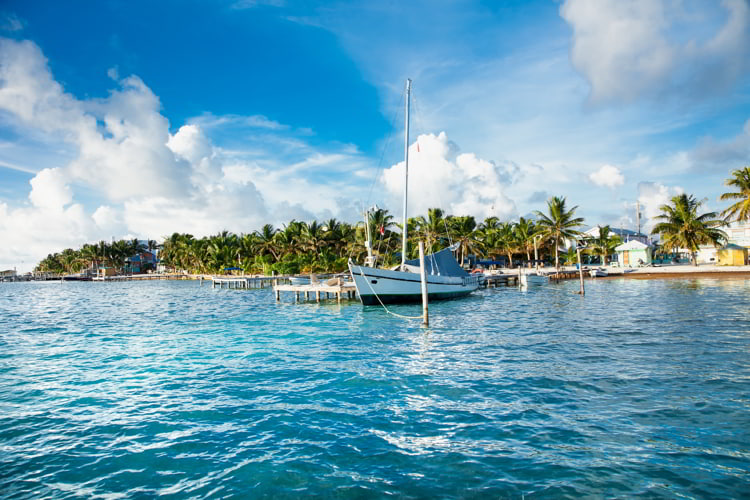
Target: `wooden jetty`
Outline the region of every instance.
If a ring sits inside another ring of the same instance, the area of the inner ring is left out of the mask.
[[[244,289],[257,288],[265,288],[276,284],[280,281],[288,281],[288,277],[270,277],[260,276],[256,277],[250,276],[201,276],[198,278],[202,286],[204,280],[211,280],[212,286],[222,288],[226,285],[227,288],[240,288]]]
[[[551,274],[547,274],[552,281],[557,281],[573,279],[579,279],[579,270],[560,270]],[[588,270],[584,268],[583,273],[588,276]]]
[[[509,274],[495,274],[493,275],[488,275],[484,277],[483,284],[484,288],[495,288],[500,285],[504,285],[517,284],[518,276]]]
[[[95,276],[88,279],[91,281],[112,282],[133,281],[156,280],[187,280],[194,279],[194,276],[177,273],[154,273],[152,274],[122,275],[100,276]]]
[[[327,300],[332,294],[340,304],[343,295],[350,300],[356,297],[356,288],[353,282],[344,281],[340,281],[336,284],[316,283],[296,285],[292,284],[278,284],[274,285],[274,289],[276,300],[280,302],[280,292],[295,292],[295,301],[299,302],[303,293],[305,300],[309,300],[311,295],[315,296],[316,302],[320,302],[324,293]]]

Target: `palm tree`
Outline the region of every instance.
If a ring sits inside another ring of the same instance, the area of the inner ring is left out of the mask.
[[[303,250],[316,255],[319,253],[322,248],[326,246],[326,243],[324,235],[323,226],[319,225],[314,219],[311,223],[302,223],[302,233],[300,242]]]
[[[562,257],[564,264],[572,266],[578,264],[578,256],[576,246],[572,246],[568,248],[560,256]]]
[[[419,216],[414,219],[416,224],[415,231],[411,236],[416,239],[423,239],[425,242],[426,252],[432,253],[440,249],[440,235],[447,232],[446,222],[444,216],[444,211],[439,208],[429,208],[427,218]]]
[[[476,222],[473,216],[465,216],[457,217],[451,216],[447,219],[452,232],[455,236],[460,252],[460,260],[458,261],[462,266],[465,258],[471,253],[476,253],[476,249],[480,246],[477,239],[476,226]]]
[[[330,218],[322,226],[324,233],[323,237],[329,247],[333,250],[335,254],[338,254],[340,249],[344,244],[342,240],[341,223],[334,218]]]
[[[531,261],[531,252],[534,248],[534,244],[533,237],[534,239],[536,229],[534,221],[520,217],[519,222],[514,225],[514,230],[520,250],[525,251],[527,257],[527,261]]]
[[[690,251],[693,264],[697,266],[696,254],[701,244],[713,244],[717,246],[727,239],[727,235],[719,227],[725,225],[725,221],[718,219],[717,213],[709,212],[698,215],[698,210],[703,203],[691,195],[681,194],[672,198],[671,203],[660,207],[662,214],[655,218],[660,221],[653,229],[652,234],[661,234],[663,247],[675,250],[685,248]]]
[[[588,250],[591,254],[600,256],[602,264],[606,266],[608,256],[612,255],[615,248],[621,244],[621,239],[617,234],[612,233],[609,224],[604,226],[598,226],[599,232],[598,237],[587,238],[587,243],[590,245]]]
[[[97,250],[97,246],[89,244],[84,244],[81,249],[79,253],[81,258],[85,263],[87,267],[92,266],[90,267],[94,268],[98,267]]]
[[[538,218],[537,225],[543,238],[552,242],[555,248],[555,266],[559,269],[559,248],[564,240],[574,238],[581,233],[574,228],[581,226],[584,219],[579,217],[574,217],[575,210],[579,207],[575,206],[566,211],[566,201],[565,197],[553,197],[547,201],[549,215],[543,213],[539,211],[534,212]]]
[[[732,178],[726,180],[724,184],[730,186],[737,188],[740,192],[730,192],[722,194],[719,199],[723,201],[730,200],[738,200],[733,204],[722,212],[721,214],[728,222],[732,220],[743,221],[750,220],[750,166],[740,169],[731,172]]]
[[[498,242],[503,252],[508,258],[510,267],[513,268],[513,254],[519,250],[518,240],[514,228],[514,224],[511,222],[502,222],[497,232]]]
[[[110,260],[112,264],[118,271],[122,271],[126,259],[132,255],[131,253],[132,247],[130,242],[126,240],[120,240],[113,242],[110,246]]]
[[[269,253],[273,256],[274,261],[278,261],[279,255],[277,246],[277,242],[275,238],[278,232],[278,230],[274,228],[272,224],[265,224],[260,231],[256,231],[253,233],[255,237],[255,244],[254,249],[262,254]]]
[[[478,229],[482,231],[485,231],[493,229],[498,229],[501,224],[499,219],[494,216],[486,218],[483,222],[479,224]]]
[[[97,253],[98,259],[101,262],[111,266],[112,264],[110,247],[105,240],[101,240],[97,245]]]

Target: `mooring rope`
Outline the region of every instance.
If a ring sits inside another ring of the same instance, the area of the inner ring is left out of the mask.
[[[382,301],[375,290],[372,287],[369,281],[363,272],[360,266],[360,272],[361,276],[362,276],[375,297],[376,297],[378,301],[387,313],[404,319],[422,319],[424,316],[407,316],[396,313],[389,310]]]

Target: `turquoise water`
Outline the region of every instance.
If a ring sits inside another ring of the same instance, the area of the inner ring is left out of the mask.
[[[294,304],[290,295],[277,304],[270,290],[219,290],[193,282],[0,284],[0,498],[152,498],[295,498],[299,497],[376,498],[388,495],[407,498],[578,498],[582,497],[747,498],[750,491],[750,281],[746,280],[588,280],[586,297],[576,296],[577,281],[522,292],[510,287],[479,291],[468,299],[431,304],[431,329],[355,302]],[[422,306],[395,306],[394,312],[417,316]]]

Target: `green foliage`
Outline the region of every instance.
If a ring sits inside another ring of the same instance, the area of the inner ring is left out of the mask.
[[[738,192],[730,192],[722,194],[719,199],[723,201],[730,200],[738,200],[722,212],[722,216],[729,222],[735,220],[742,221],[746,221],[750,220],[750,166],[741,169],[735,170],[731,172],[732,178],[725,180],[725,185],[738,189]]]
[[[161,245],[151,239],[145,246],[136,240],[125,240],[109,243],[85,244],[78,250],[68,249],[60,253],[50,255],[39,263],[37,270],[56,272],[71,272],[81,268],[106,266],[121,269],[127,257],[148,249],[158,249],[161,262],[170,270],[194,273],[223,273],[226,268],[239,267],[247,273],[269,275],[273,272],[284,275],[305,273],[342,272],[346,270],[348,261],[362,262],[367,254],[365,223],[353,225],[333,219],[321,223],[317,221],[306,222],[293,220],[279,229],[269,224],[254,232],[240,235],[227,231],[201,238],[185,233],[175,233],[165,238]],[[461,261],[470,254],[483,258],[495,258],[503,254],[511,261],[525,253],[527,260],[533,247],[533,237],[537,234],[538,226],[522,218],[519,222],[501,222],[496,218],[489,218],[478,225],[473,217],[446,215],[441,209],[431,208],[426,215],[408,220],[407,258],[416,258],[418,254],[418,241],[425,241],[427,252],[435,252],[455,244],[456,258]],[[400,263],[401,230],[387,210],[379,209],[370,214],[369,226],[373,252],[378,256],[378,264],[384,267],[391,267]],[[550,251],[541,243],[540,252]]]
[[[63,274],[80,272],[87,269],[96,269],[102,267],[113,267],[121,271],[124,267],[127,258],[146,252],[149,246],[141,243],[136,239],[114,241],[110,244],[103,240],[96,244],[85,244],[77,250],[69,248],[59,253],[50,254],[35,267],[35,271]]]
[[[537,226],[539,227],[539,232],[544,240],[550,242],[554,245],[555,253],[555,266],[559,268],[559,249],[564,240],[576,238],[581,233],[575,229],[579,227],[583,224],[583,218],[578,218],[574,217],[577,206],[567,209],[566,206],[566,199],[563,197],[553,197],[548,200],[548,215],[536,210],[535,214],[538,216]]]
[[[693,195],[682,194],[672,198],[670,204],[660,206],[661,214],[655,218],[660,221],[653,227],[652,234],[660,234],[662,239],[662,247],[666,249],[677,250],[682,248],[690,250],[692,263],[697,266],[696,255],[700,244],[712,244],[716,246],[727,240],[727,236],[719,227],[725,225],[724,221],[718,218],[716,212],[709,212],[698,215],[698,210],[704,202],[696,199]]]
[[[568,248],[567,247],[566,251],[561,254],[560,255],[565,265],[569,265],[570,266],[578,264],[578,256],[577,251],[575,246],[572,246]]]
[[[612,233],[609,225],[599,226],[599,236],[594,238],[588,238],[586,242],[588,246],[586,250],[589,254],[600,256],[602,264],[607,265],[607,258],[614,253],[616,247],[620,245],[622,242],[621,238],[617,235]]]

